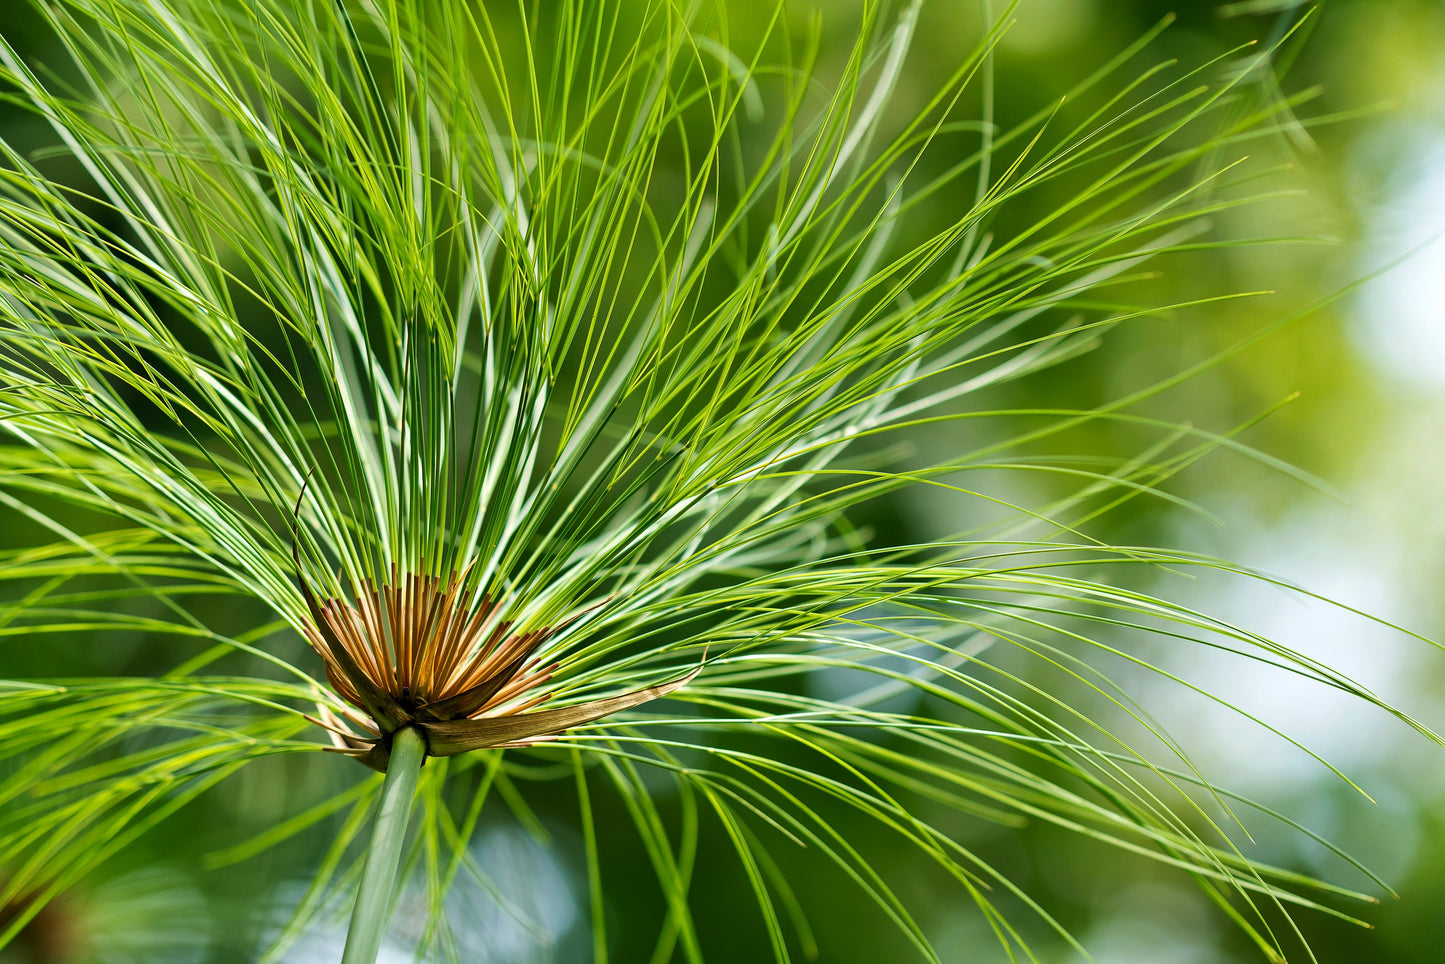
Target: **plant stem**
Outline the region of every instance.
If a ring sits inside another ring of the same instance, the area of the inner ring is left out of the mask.
[[[342,964],[375,964],[387,923],[400,857],[426,747],[423,735],[411,726],[394,732],[390,757],[373,826],[373,831],[348,932]]]

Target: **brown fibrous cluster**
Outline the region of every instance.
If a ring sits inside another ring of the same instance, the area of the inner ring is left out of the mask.
[[[538,690],[550,680],[558,664],[542,665],[536,651],[564,626],[588,610],[580,610],[559,624],[517,632],[513,621],[502,618],[492,599],[455,576],[444,581],[430,575],[398,572],[394,566],[386,583],[355,586],[351,599],[317,597],[303,578],[300,585],[311,616],[305,635],[322,658],[328,679],[338,695],[358,712],[345,711],[345,719],[324,706],[316,723],[331,731],[338,752],[350,754],[374,769],[386,771],[393,734],[408,726],[422,732],[430,756],[449,756],[476,749],[527,745],[670,693],[696,676],[697,669],[679,678],[619,695],[534,712],[554,694]]]
[[[550,626],[513,634],[513,621],[495,619],[497,608],[485,594],[463,590],[453,579],[446,586],[434,576],[414,574],[398,575],[394,567],[391,582],[383,585],[368,584],[355,594],[355,603],[342,599],[320,599],[319,613],[328,633],[318,626],[307,632],[311,643],[323,657],[328,678],[340,696],[357,708],[365,705],[328,645],[327,637],[337,640],[368,679],[405,709],[421,716],[439,720],[522,712],[546,700],[548,693],[519,699],[550,679],[556,664],[540,667],[532,654],[555,632]]]

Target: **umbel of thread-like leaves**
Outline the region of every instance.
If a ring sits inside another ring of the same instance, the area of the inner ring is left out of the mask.
[[[523,745],[667,695],[696,677],[700,667],[680,677],[617,696],[551,709],[528,712],[553,695],[538,689],[550,679],[556,665],[540,666],[536,651],[561,625],[514,634],[512,622],[497,619],[497,608],[489,597],[454,575],[445,582],[428,575],[400,573],[393,566],[389,582],[353,587],[354,603],[340,598],[319,599],[302,576],[300,583],[312,620],[306,635],[323,660],[329,681],[344,700],[361,712],[347,716],[370,735],[358,735],[342,718],[324,709],[318,723],[336,735],[336,752],[347,753],[373,769],[386,771],[394,733],[413,726],[425,737],[428,756],[448,756],[486,747]]]

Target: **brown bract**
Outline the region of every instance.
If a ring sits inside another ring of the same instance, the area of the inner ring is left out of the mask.
[[[678,678],[621,695],[553,709],[531,711],[553,694],[538,689],[549,680],[557,664],[542,666],[535,652],[565,624],[514,633],[512,621],[497,620],[493,602],[483,594],[464,589],[455,577],[445,583],[426,575],[400,574],[393,568],[389,582],[379,586],[368,583],[353,591],[354,600],[319,599],[302,578],[301,589],[312,618],[305,635],[323,659],[328,680],[345,701],[365,714],[346,714],[372,735],[357,735],[340,717],[326,710],[316,722],[338,736],[337,752],[347,753],[373,769],[386,771],[393,734],[408,725],[419,729],[426,739],[428,756],[447,756],[487,747],[524,745],[666,695],[696,677],[696,669]]]

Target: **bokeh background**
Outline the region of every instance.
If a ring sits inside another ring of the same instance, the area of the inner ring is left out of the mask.
[[[1325,0],[1282,84],[1286,91],[1320,90],[1298,113],[1304,124],[1256,144],[1284,197],[1222,216],[1218,236],[1300,235],[1300,243],[1215,250],[1162,262],[1152,295],[1162,304],[1227,290],[1273,292],[1245,301],[1142,320],[1114,331],[1093,353],[970,403],[1047,407],[1094,406],[1191,366],[1286,318],[1298,318],[1146,405],[1147,414],[1223,432],[1272,412],[1240,438],[1318,478],[1319,486],[1237,455],[1220,451],[1167,482],[1169,491],[1208,511],[1195,513],[1163,501],[1138,500],[1095,525],[1094,533],[1120,543],[1163,543],[1252,565],[1345,605],[1343,609],[1257,581],[1160,573],[1156,591],[1240,623],[1338,667],[1436,728],[1445,728],[1445,654],[1420,637],[1445,637],[1445,231],[1445,4],[1437,0]],[[1308,911],[1297,918],[1321,962],[1436,963],[1445,950],[1445,753],[1384,714],[1326,691],[1201,652],[1155,643],[1151,656],[1289,733],[1337,766],[1373,798],[1373,803],[1305,753],[1219,706],[1141,674],[1133,682],[1142,701],[1187,744],[1204,772],[1345,846],[1401,892],[1365,908],[1340,904],[1373,924],[1372,932]],[[258,764],[133,847],[42,915],[0,962],[247,961],[305,891],[334,821],[245,862],[226,863],[224,848],[358,781],[360,770],[332,758]],[[955,827],[1110,964],[1222,964],[1263,959],[1183,875],[1050,828]],[[1298,19],[1297,3],[1128,0],[1023,0],[998,52],[997,111],[1001,122],[1028,116],[1171,12],[1178,17],[1137,64],[1171,58],[1197,65]],[[570,783],[536,783],[530,822],[489,806],[475,853],[498,887],[465,886],[453,896],[462,960],[484,962],[587,961],[587,889]],[[775,852],[813,926],[822,962],[907,960],[905,946],[861,896],[802,855]],[[610,882],[607,911],[616,962],[646,961],[662,899],[619,799],[595,799]],[[746,882],[718,828],[705,831],[693,901],[709,960],[749,962],[768,958]],[[0,646],[3,676],[164,672],[180,659],[172,642],[111,634],[56,648],[7,637]],[[904,852],[881,868],[915,909],[946,962],[1002,960],[973,905]],[[924,97],[975,41],[988,14],[976,0],[931,0],[899,96]],[[1307,837],[1250,817],[1249,855],[1369,891],[1370,884]],[[968,509],[913,494],[867,520],[889,542],[966,528]],[[1142,446],[1128,430],[1098,425],[1060,443],[1079,451],[1127,456]],[[39,33],[11,3],[0,3],[0,33],[36,63],[47,57]],[[286,959],[297,963],[337,959],[341,920],[307,933]],[[833,0],[822,5],[825,55],[851,44],[852,4]],[[1056,493],[1018,473],[986,482],[1013,503],[1040,504]],[[1022,912],[1015,918],[1049,962],[1073,962],[1077,956]],[[44,143],[28,116],[0,103],[0,129],[13,144]],[[919,436],[915,444],[963,447],[980,437]],[[6,523],[0,541],[17,545],[31,533]],[[242,624],[255,614],[226,610],[217,620]],[[412,919],[404,899],[397,927],[403,939]],[[400,941],[384,959],[410,961]]]

